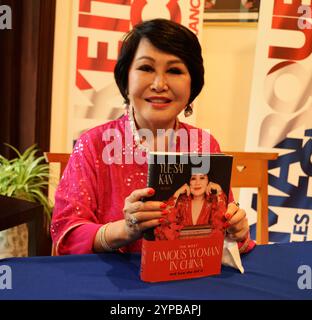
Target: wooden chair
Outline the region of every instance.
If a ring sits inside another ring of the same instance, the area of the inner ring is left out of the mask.
[[[68,153],[58,153],[44,152],[44,154],[45,158],[48,163],[56,163],[60,164],[60,169],[59,180],[62,176],[68,161],[70,157],[70,154]],[[52,242],[51,256],[56,256],[56,251],[54,246]]]
[[[256,240],[258,244],[268,244],[268,169],[268,161],[277,159],[279,153],[250,152],[228,152],[227,150],[226,154],[233,155],[233,161],[231,181],[231,188],[254,187],[258,187],[257,202],[257,213],[256,236]]]
[[[58,153],[44,152],[44,154],[45,158],[48,163],[59,163],[60,165],[60,177],[62,176],[68,161],[70,157],[70,154],[68,153]]]
[[[249,152],[233,152],[227,151],[226,154],[233,155],[233,162],[231,182],[231,188],[258,187],[257,202],[257,214],[256,237],[257,244],[268,244],[268,161],[277,159],[279,153]],[[54,153],[46,152],[45,156],[48,162],[56,162],[60,163],[60,176],[62,175],[71,154],[63,153]]]

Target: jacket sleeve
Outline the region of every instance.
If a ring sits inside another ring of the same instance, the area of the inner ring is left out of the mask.
[[[96,176],[92,148],[92,144],[88,143],[88,136],[86,134],[78,140],[56,191],[55,198],[55,205],[52,218],[51,227],[51,234],[56,255],[92,253],[93,241],[97,231],[101,226],[96,215],[96,200],[97,196],[96,191]]]

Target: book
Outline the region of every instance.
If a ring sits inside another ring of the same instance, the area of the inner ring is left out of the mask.
[[[159,226],[148,230],[144,232],[142,244],[141,269],[140,276],[143,281],[151,282],[166,281],[200,277],[221,273],[221,265],[224,235],[225,213],[228,205],[233,156],[220,154],[168,153],[150,152],[148,162],[148,177],[147,186],[155,190],[154,196],[142,201],[161,201],[167,204],[166,210],[167,212]]]

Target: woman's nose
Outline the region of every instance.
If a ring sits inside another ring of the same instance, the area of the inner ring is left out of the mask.
[[[155,91],[156,92],[160,92],[168,90],[168,85],[165,76],[161,75],[156,75],[152,84],[151,85],[151,90]]]

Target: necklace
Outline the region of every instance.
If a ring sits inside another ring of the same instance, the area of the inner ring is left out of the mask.
[[[146,142],[146,140],[140,137],[134,118],[134,111],[132,106],[131,105],[127,108],[126,109],[126,113],[127,113],[130,125],[130,128],[132,132],[134,140],[134,146],[145,152],[149,152],[149,147]],[[177,131],[179,127],[179,122],[178,118],[176,118],[174,130],[174,134],[170,142],[170,145],[176,144],[177,136]]]

